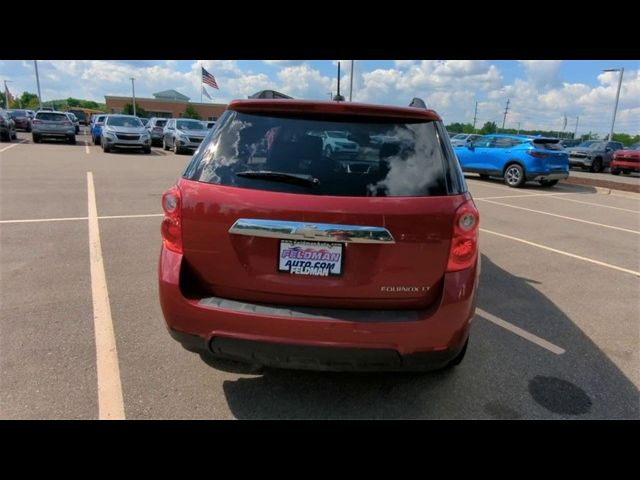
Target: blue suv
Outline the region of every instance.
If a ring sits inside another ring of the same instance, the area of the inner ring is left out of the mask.
[[[566,179],[569,175],[569,159],[559,139],[518,135],[505,135],[495,134],[481,137],[466,146],[453,148],[464,172],[479,173],[481,178],[496,176],[504,178],[506,184],[511,187],[522,187],[526,181],[537,181],[544,187],[550,187],[556,185],[560,179]]]
[[[102,127],[107,114],[94,114],[92,117],[89,128],[92,139],[94,145],[100,145],[101,140]]]

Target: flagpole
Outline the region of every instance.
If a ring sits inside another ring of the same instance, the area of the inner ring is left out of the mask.
[[[203,97],[202,99],[203,93],[203,89],[202,72],[202,67],[199,61],[199,66],[201,66],[201,102],[199,103],[203,103]]]

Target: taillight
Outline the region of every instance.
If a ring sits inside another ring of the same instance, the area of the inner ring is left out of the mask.
[[[162,199],[162,205],[165,215],[161,225],[161,231],[164,247],[177,253],[183,253],[182,244],[181,206],[181,194],[178,186],[173,186],[164,193]]]
[[[468,200],[456,210],[448,262],[447,268],[447,272],[453,272],[463,270],[472,267],[476,262],[478,250],[479,214],[472,200]]]
[[[32,125],[36,125],[42,123],[40,120],[35,119],[32,121]]]
[[[527,153],[532,156],[538,158],[545,158],[549,155],[547,153],[534,150],[528,150]]]
[[[63,123],[64,126],[71,126],[72,124],[71,122],[65,121]]]

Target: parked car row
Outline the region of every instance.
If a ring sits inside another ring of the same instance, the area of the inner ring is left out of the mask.
[[[0,108],[0,141],[10,141],[17,138],[16,127],[15,121],[11,117],[6,110]]]
[[[616,151],[610,164],[610,173],[613,175],[618,175],[621,173],[629,174],[635,172],[640,173],[640,142],[636,143],[628,148]]]

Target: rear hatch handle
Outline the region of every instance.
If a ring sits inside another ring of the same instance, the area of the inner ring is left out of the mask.
[[[383,227],[303,222],[280,220],[273,220],[241,218],[234,223],[229,230],[230,234],[272,238],[299,240],[308,240],[347,243],[391,244],[395,243],[395,239],[387,229]]]

